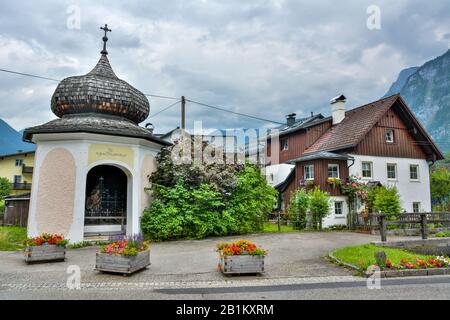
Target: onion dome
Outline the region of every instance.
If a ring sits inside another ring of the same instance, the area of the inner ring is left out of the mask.
[[[103,37],[104,45],[100,58],[96,66],[87,75],[69,77],[61,81],[57,87],[51,99],[51,109],[55,115],[61,118],[65,115],[70,114],[97,113],[120,116],[128,119],[136,123],[140,123],[148,117],[150,109],[147,97],[141,92],[126,82],[117,77],[112,68],[107,57],[106,42],[107,41],[106,32],[110,30],[106,26],[102,28],[105,32],[105,36]]]
[[[66,78],[59,83],[51,99],[51,110],[59,118],[43,124],[25,129],[23,136],[24,141],[34,142],[33,137],[40,134],[83,133],[88,133],[144,139],[160,145],[169,145],[171,144],[158,138],[150,130],[139,126],[140,122],[144,121],[149,116],[149,102],[145,95],[126,82],[118,78],[111,67],[107,56],[106,43],[108,39],[106,34],[109,30],[106,25],[101,29],[105,31],[103,39],[104,44],[100,59],[95,67],[85,75]]]

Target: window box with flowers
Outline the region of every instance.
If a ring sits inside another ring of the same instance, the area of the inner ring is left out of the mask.
[[[24,252],[25,260],[27,263],[36,262],[63,261],[65,260],[66,248],[68,241],[62,235],[56,234],[52,234],[44,233],[36,237],[27,239],[26,242],[26,248]]]
[[[259,248],[251,242],[246,240],[239,240],[232,243],[221,243],[217,245],[217,250],[220,255],[220,259],[218,267],[223,274],[259,274],[264,272],[264,257],[268,254],[266,250]]]
[[[338,178],[329,177],[328,179],[327,177],[327,183],[333,187],[333,188],[337,188],[337,187],[341,186],[341,180]]]
[[[136,235],[131,237],[118,237],[109,244],[103,246],[100,252],[96,254],[96,265],[95,270],[103,272],[118,273],[126,276],[148,267],[150,264],[150,251],[148,242],[144,241],[142,235]]]

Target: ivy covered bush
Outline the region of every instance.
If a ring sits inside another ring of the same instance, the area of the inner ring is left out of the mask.
[[[164,148],[157,157],[158,169],[150,176],[151,188],[153,195],[152,201],[145,211],[141,220],[141,228],[147,238],[154,240],[185,239],[198,239],[210,236],[217,236],[248,233],[260,230],[261,221],[272,210],[276,196],[276,191],[266,181],[259,168],[250,164],[241,165],[219,164],[200,165],[184,164],[175,164],[171,158],[171,148]]]

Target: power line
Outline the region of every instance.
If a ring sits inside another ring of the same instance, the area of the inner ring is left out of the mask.
[[[179,100],[174,103],[162,109],[153,115],[150,115],[149,118],[151,118],[155,117],[159,114],[169,109],[179,103],[180,103],[180,100]]]
[[[168,99],[175,100],[179,100],[179,98],[166,96],[159,95],[147,94],[143,94],[146,96],[158,98]]]
[[[220,107],[214,106],[207,104],[195,101],[188,99],[186,99],[186,101],[206,107],[211,108],[225,112],[231,113],[237,115],[246,117],[262,121],[279,124],[281,125],[285,123],[283,123],[267,119],[256,116],[251,115],[237,112],[227,109]]]
[[[47,80],[59,82],[63,80],[46,77],[32,74],[15,71],[4,69],[0,69],[1,72],[9,73],[18,75]],[[179,100],[179,98],[161,95],[149,94],[143,94],[146,96],[158,98],[175,100]]]
[[[59,82],[60,80],[55,79],[41,76],[25,73],[14,71],[4,69],[0,69],[1,72],[4,72],[19,75],[31,77],[36,78],[53,81],[57,81]]]

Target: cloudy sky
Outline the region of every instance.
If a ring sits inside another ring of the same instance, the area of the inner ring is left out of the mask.
[[[299,117],[309,115],[311,111],[329,115],[329,99],[343,92],[347,96],[349,108],[375,100],[383,95],[403,68],[418,65],[447,51],[450,41],[450,3],[445,1],[397,0],[375,1],[351,0],[344,3],[335,1],[239,0],[215,1],[207,0],[187,1],[94,1],[8,1],[2,0],[0,14],[0,68],[35,74],[58,79],[73,75],[85,74],[93,68],[100,56],[102,31],[98,28],[106,22],[113,31],[109,35],[108,49],[110,61],[117,75],[145,93],[178,97],[184,95],[190,99],[277,121],[284,121],[284,115],[295,111]],[[18,130],[45,122],[55,117],[50,110],[50,98],[58,82],[35,79],[0,73],[0,116]],[[187,125],[192,128],[194,120],[202,120],[205,128],[260,127],[270,124],[237,116],[187,103]],[[179,125],[179,107],[177,106],[146,120],[155,124],[156,132],[163,132]],[[372,5],[378,6],[381,12],[380,29],[369,29],[367,8]],[[171,104],[171,100],[150,98],[151,115]]]

